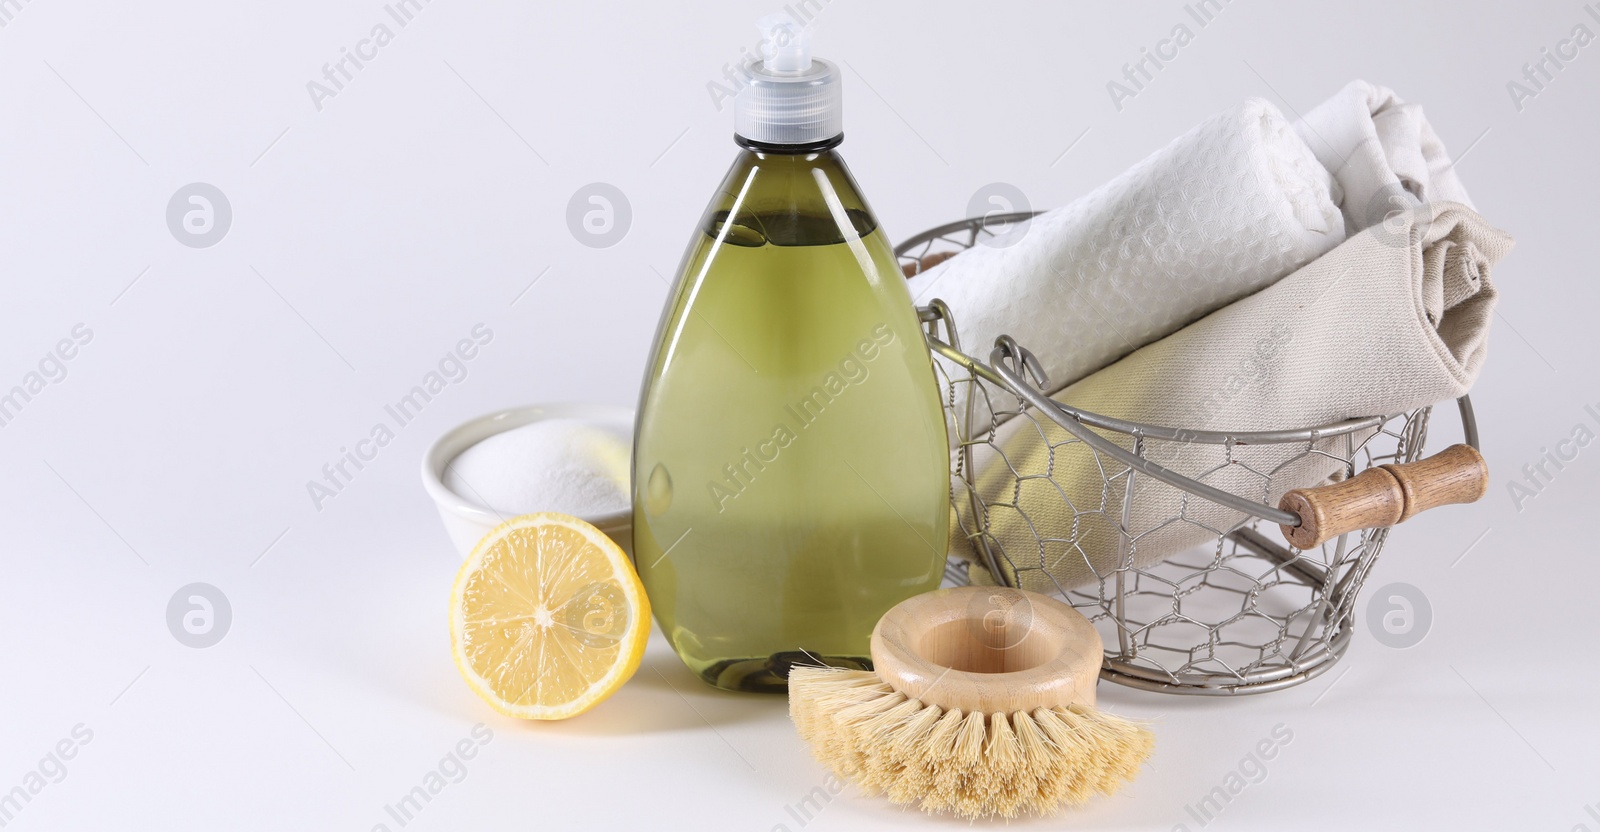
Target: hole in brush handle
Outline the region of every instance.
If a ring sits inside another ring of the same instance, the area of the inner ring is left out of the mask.
[[[963,587],[926,593],[900,603],[881,619],[872,636],[871,650],[876,672],[891,687],[924,703],[965,712],[1004,713],[1074,705],[1092,707],[1104,645],[1089,621],[1068,605],[1038,593],[1002,587]]]

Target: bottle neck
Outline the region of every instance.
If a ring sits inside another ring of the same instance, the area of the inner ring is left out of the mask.
[[[734,140],[741,148],[754,152],[770,155],[804,155],[828,150],[838,146],[842,143],[844,136],[842,132],[832,137],[821,141],[802,144],[774,144],[756,141],[735,133]]]

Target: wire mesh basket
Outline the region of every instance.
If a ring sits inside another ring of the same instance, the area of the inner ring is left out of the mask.
[[[1278,690],[1302,683],[1330,669],[1350,646],[1358,593],[1387,540],[1388,527],[1354,529],[1302,549],[1279,541],[1277,525],[1287,537],[1302,524],[1301,515],[1272,504],[1303,471],[1306,459],[1337,469],[1330,480],[1349,483],[1366,470],[1421,460],[1432,408],[1303,428],[1242,432],[1198,431],[1132,422],[1085,411],[1049,399],[1043,370],[1032,354],[1006,336],[998,338],[986,363],[963,352],[951,310],[936,300],[919,309],[935,363],[945,397],[947,424],[953,439],[952,500],[956,523],[946,575],[955,583],[988,581],[1049,591],[1094,621],[1106,644],[1101,678],[1140,689],[1195,695],[1233,695]],[[918,234],[895,249],[908,276],[1033,215],[1021,212],[959,221]],[[996,428],[1013,419],[1032,420],[1020,427],[1052,438],[1043,454],[1011,459]],[[1182,474],[1154,461],[1176,445],[1214,455],[1216,465]],[[1141,553],[1156,532],[1187,534],[1199,544],[1153,562]],[[1070,472],[1100,482],[1100,500],[1084,500],[1062,484]],[[1065,586],[1057,577],[1065,560],[1092,569],[1083,583]],[[1477,448],[1477,432],[1469,399],[1458,400],[1467,445]],[[979,485],[985,470],[1000,470],[1006,488]],[[1165,489],[1167,502],[1149,503],[1153,489]],[[1167,516],[1150,517],[1152,506],[1172,509]]]

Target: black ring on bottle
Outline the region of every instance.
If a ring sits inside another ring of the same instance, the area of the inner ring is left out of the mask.
[[[756,141],[735,133],[734,140],[742,148],[757,152],[773,154],[800,154],[817,152],[833,148],[842,143],[844,136],[842,132],[830,138],[814,142],[799,144],[778,144]]]

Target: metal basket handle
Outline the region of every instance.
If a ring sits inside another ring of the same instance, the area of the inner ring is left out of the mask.
[[[1279,525],[1289,543],[1304,550],[1346,532],[1394,525],[1423,511],[1443,505],[1472,502],[1481,497],[1487,486],[1487,468],[1477,450],[1478,436],[1470,399],[1465,395],[1458,399],[1467,444],[1454,446],[1424,460],[1375,468],[1340,483],[1289,492],[1277,508],[1205,484],[1166,468],[1111,441],[1093,430],[1096,426],[1133,436],[1218,444],[1249,444],[1253,442],[1308,442],[1378,426],[1388,418],[1379,416],[1348,420],[1312,428],[1282,431],[1238,432],[1193,431],[1122,420],[1075,408],[1047,397],[1044,391],[1050,384],[1037,357],[1006,334],[997,338],[987,365],[960,351],[951,311],[941,299],[918,309],[930,349],[986,380],[1008,390],[1095,451],[1194,496]],[[949,341],[937,336],[940,320]]]

